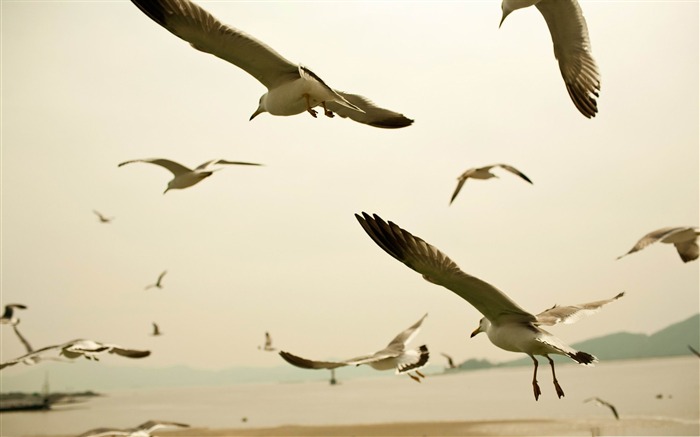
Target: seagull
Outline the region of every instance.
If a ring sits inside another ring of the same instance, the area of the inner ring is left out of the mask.
[[[417,370],[427,365],[429,357],[429,352],[427,346],[423,345],[416,349],[406,350],[407,344],[416,336],[423,321],[427,317],[426,313],[420,320],[396,336],[385,348],[370,355],[357,357],[338,362],[324,362],[305,359],[284,351],[279,352],[280,356],[292,365],[307,369],[332,369],[349,365],[356,365],[367,364],[377,370],[384,370],[395,369],[396,374],[406,374],[418,383],[425,376]],[[409,372],[415,372],[416,377]]]
[[[222,23],[198,5],[187,0],[131,0],[138,8],[157,23],[178,37],[190,43],[193,48],[216,56],[241,68],[261,82],[269,90],[260,98],[258,107],[249,120],[264,112],[280,116],[288,116],[308,112],[315,118],[317,113],[313,108],[320,105],[327,117],[333,117],[334,113],[361,123],[380,128],[399,128],[411,125],[413,121],[398,113],[377,106],[364,97],[334,90],[308,68],[290,62],[264,43],[241,31]]]
[[[199,166],[192,170],[176,162],[167,159],[153,158],[151,159],[143,159],[131,160],[120,163],[117,167],[136,162],[140,162],[149,163],[161,166],[167,169],[174,175],[173,180],[169,181],[166,189],[163,194],[167,193],[170,189],[183,189],[194,185],[221,169],[213,169],[213,165],[238,165],[261,166],[261,164],[245,162],[231,161],[220,159],[207,161]]]
[[[165,275],[166,275],[167,271],[168,270],[164,270],[164,271],[160,273],[156,282],[157,283],[147,285],[143,290],[147,290],[151,288],[157,288],[161,289],[163,288],[162,284],[162,280]]]
[[[584,399],[584,403],[591,402],[589,401],[593,401],[595,402],[597,406],[604,406],[609,408],[612,412],[616,419],[619,420],[619,416],[616,407],[611,404],[597,397],[593,397],[585,400]]]
[[[510,13],[518,9],[533,5],[538,9],[543,16],[549,28],[554,47],[554,54],[559,63],[560,70],[569,95],[577,109],[587,118],[595,117],[598,111],[596,100],[599,96],[600,88],[600,73],[591,53],[591,46],[586,22],[577,0],[503,0],[501,6],[503,14],[499,27]]]
[[[453,369],[457,367],[454,363],[452,357],[444,353],[440,353],[447,359],[448,363],[448,369]]]
[[[498,167],[502,168],[520,177],[529,183],[533,184],[531,180],[524,174],[518,170],[516,168],[506,164],[496,164],[477,168],[472,168],[467,170],[457,178],[458,182],[457,186],[450,200],[450,205],[452,203],[462,188],[462,187],[468,178],[485,180],[492,178],[498,178],[496,174],[491,173],[491,169]]]
[[[534,355],[541,355],[547,358],[552,368],[553,380],[558,397],[563,397],[564,393],[556,378],[553,361],[548,355],[553,354],[565,355],[580,364],[589,365],[597,362],[597,358],[585,352],[575,350],[538,326],[573,322],[583,315],[597,311],[603,306],[623,296],[624,292],[611,299],[565,307],[555,306],[535,316],[523,309],[506,295],[495,287],[462,271],[456,264],[436,248],[391,222],[387,223],[375,214],[373,217],[363,212],[363,216],[355,215],[362,227],[375,243],[392,256],[420,274],[429,282],[444,286],[472,305],[484,316],[480,321],[480,325],[471,335],[472,337],[481,332],[486,332],[489,339],[495,346],[508,351],[526,353],[534,362],[534,371],[532,383],[535,399],[539,398],[541,391],[536,381],[538,362]]]
[[[21,309],[23,310],[28,308],[24,305],[20,304],[7,304],[2,315],[0,317],[0,324],[10,324],[14,325],[19,323],[19,319],[13,315],[14,313],[14,309]]]
[[[6,367],[14,365],[27,359],[34,358],[39,355],[54,349],[59,349],[61,356],[72,359],[82,356],[89,360],[99,360],[97,354],[106,352],[129,358],[143,358],[149,356],[151,352],[147,350],[143,350],[127,349],[114,344],[107,344],[85,339],[77,339],[62,344],[49,346],[34,351],[26,354],[13,360],[2,363],[0,363],[0,370]]]
[[[152,432],[161,428],[170,428],[175,427],[188,428],[189,425],[180,423],[172,422],[150,420],[136,427],[123,429],[115,428],[105,428],[105,427],[93,429],[79,435],[78,437],[97,437],[116,436],[139,437],[150,437]]]
[[[114,220],[114,217],[107,217],[95,210],[93,210],[94,214],[96,214],[98,218],[101,223],[109,223]]]
[[[274,351],[277,349],[273,347],[272,346],[272,342],[270,334],[267,332],[265,332],[265,341],[264,346],[258,346],[258,349],[261,349],[265,351]]]
[[[646,247],[651,244],[659,241],[663,243],[673,244],[682,260],[685,263],[698,259],[699,252],[697,239],[700,234],[700,229],[696,227],[665,227],[651,232],[642,237],[628,252],[616,258],[618,259],[638,251]]]
[[[154,322],[152,323],[153,329],[152,336],[158,336],[162,335],[162,332],[160,330],[158,325]]]
[[[36,364],[42,360],[49,360],[65,362],[69,362],[70,361],[61,358],[55,357],[42,357],[38,356],[31,356],[20,361],[26,365],[32,365]],[[34,350],[30,344],[24,336],[20,332],[17,327],[20,321],[18,318],[17,323],[12,325],[14,331],[17,336],[24,346],[27,351],[27,354],[31,354]]]

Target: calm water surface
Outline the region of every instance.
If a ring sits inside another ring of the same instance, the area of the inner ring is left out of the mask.
[[[326,382],[251,384],[215,387],[198,387],[112,391],[81,404],[60,406],[48,412],[3,413],[0,417],[1,435],[11,437],[30,435],[77,435],[91,428],[103,426],[129,427],[151,419],[179,421],[201,428],[254,428],[289,424],[306,425],[482,420],[515,419],[586,419],[611,416],[610,410],[582,401],[594,395],[613,403],[623,418],[664,418],[688,424],[700,435],[700,360],[693,356],[651,360],[604,362],[592,368],[575,365],[558,365],[556,374],[567,396],[560,400],[556,398],[549,367],[541,364],[538,379],[543,393],[538,402],[534,400],[531,387],[532,367],[497,369],[429,376],[421,385],[405,377],[345,380],[333,387]]]

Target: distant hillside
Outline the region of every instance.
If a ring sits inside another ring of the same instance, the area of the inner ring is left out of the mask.
[[[162,387],[221,385],[267,382],[276,383],[289,383],[313,380],[328,380],[331,374],[326,370],[310,370],[300,369],[284,364],[274,367],[233,367],[218,371],[195,369],[185,366],[177,366],[162,368],[120,367],[80,360],[72,364],[58,363],[43,363],[18,374],[11,374],[5,371],[0,374],[2,392],[17,391],[39,391],[47,373],[50,380],[51,389],[55,391],[105,390]],[[687,345],[700,349],[700,313],[688,319],[672,325],[651,335],[626,333],[617,333],[576,343],[573,347],[593,354],[602,360],[608,360],[686,355],[690,354]],[[394,372],[378,372],[366,366],[350,366],[336,370],[338,382],[359,377],[392,377]],[[457,370],[452,368],[449,372],[475,370],[491,367],[531,365],[531,359],[526,358],[495,364],[487,360],[471,359],[462,363]],[[566,357],[556,356],[556,360],[569,361]]]

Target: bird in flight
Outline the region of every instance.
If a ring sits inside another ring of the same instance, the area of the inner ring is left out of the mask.
[[[441,353],[441,355],[445,357],[447,360],[448,364],[447,368],[449,369],[453,369],[457,367],[454,363],[454,361],[452,357],[444,353]]]
[[[263,346],[258,346],[258,349],[261,349],[265,351],[274,351],[277,349],[272,346],[272,340],[270,335],[269,332],[265,332],[265,341]]]
[[[472,337],[481,332],[486,332],[489,339],[495,346],[508,351],[525,353],[532,359],[534,366],[532,385],[535,399],[539,398],[541,391],[537,381],[538,362],[534,355],[545,356],[551,365],[554,385],[559,398],[563,397],[564,393],[557,380],[553,361],[548,355],[557,354],[567,356],[580,364],[591,365],[597,361],[596,357],[585,352],[575,350],[539,326],[559,323],[572,323],[583,315],[598,311],[601,307],[622,297],[624,293],[619,294],[613,298],[584,304],[568,306],[555,306],[537,315],[533,315],[523,309],[505,294],[490,284],[464,272],[451,259],[434,247],[391,222],[386,222],[378,216],[364,213],[356,217],[362,227],[375,243],[392,256],[423,276],[427,281],[447,288],[475,307],[483,316],[477,329],[472,333]]]
[[[28,353],[15,359],[0,364],[0,369],[11,366],[28,359],[33,359],[40,355],[53,350],[59,349],[59,355],[69,359],[74,359],[82,356],[89,360],[99,361],[98,354],[105,353],[115,354],[129,358],[143,358],[149,356],[151,352],[147,350],[141,350],[129,349],[113,344],[108,344],[86,339],[77,339],[61,344],[48,346]]]
[[[362,356],[336,362],[315,361],[299,357],[284,351],[279,352],[281,357],[294,366],[307,369],[332,369],[345,366],[366,364],[378,371],[384,370],[395,369],[396,374],[406,374],[415,381],[420,382],[420,378],[426,377],[418,370],[428,364],[429,354],[427,346],[423,345],[416,349],[406,350],[406,346],[417,334],[426,315],[411,326],[397,335],[385,348],[370,355]],[[409,373],[413,371],[416,375]]]
[[[37,363],[42,360],[51,360],[55,361],[68,362],[68,360],[63,359],[59,357],[43,357],[36,355],[26,358],[20,361],[27,365],[33,365]],[[19,322],[19,318],[17,323],[12,325],[14,331],[18,338],[25,348],[28,355],[35,351],[27,340],[20,332],[18,328]]]
[[[468,169],[457,178],[458,182],[457,186],[451,198],[450,205],[455,199],[465,183],[470,178],[475,179],[486,180],[492,178],[499,178],[496,174],[492,173],[490,169],[497,168],[502,168],[520,177],[532,185],[532,181],[524,174],[518,170],[516,168],[506,164],[495,164],[487,166]]]
[[[577,0],[503,0],[501,25],[508,15],[515,10],[533,5],[538,9],[543,16],[549,29],[553,43],[555,57],[558,61],[561,73],[568,93],[577,109],[587,118],[595,117],[598,111],[597,101],[600,91],[600,73],[591,53],[591,46],[586,22],[579,4]]]
[[[307,112],[315,118],[317,113],[314,107],[321,106],[326,116],[331,117],[335,114],[375,127],[386,128],[399,128],[409,126],[413,121],[399,113],[376,106],[365,97],[334,90],[308,68],[290,62],[264,43],[237,29],[224,24],[198,5],[188,0],[131,0],[139,9],[154,21],[198,50],[218,57],[244,70],[264,85],[269,90],[259,98],[259,106],[251,116],[250,120],[264,112],[280,116],[287,116]]]
[[[100,437],[115,436],[138,437],[150,437],[155,430],[163,428],[172,428],[177,427],[184,428],[188,428],[189,425],[180,423],[163,421],[156,421],[150,420],[136,427],[123,429],[117,428],[111,428],[103,427],[90,430],[78,436],[79,437]]]
[[[167,270],[163,270],[165,271],[161,272],[157,279],[156,283],[147,285],[143,290],[147,290],[151,288],[157,288],[161,289],[163,288],[162,281],[164,277],[167,273]]]
[[[19,323],[19,319],[14,316],[14,309],[20,309],[22,310],[27,309],[27,306],[20,304],[6,304],[3,313],[0,317],[0,324],[9,324],[14,325]]]
[[[261,166],[261,164],[245,162],[229,161],[221,159],[208,161],[204,163],[192,170],[176,162],[166,159],[155,158],[151,159],[143,159],[131,160],[120,163],[118,167],[128,164],[138,162],[148,163],[158,165],[168,170],[173,174],[174,178],[169,181],[166,189],[163,194],[167,193],[170,189],[183,189],[195,185],[211,175],[216,171],[221,170],[218,168],[212,168],[216,165],[238,165]]]
[[[596,397],[592,397],[587,399],[583,401],[584,403],[591,402],[591,401],[595,402],[597,406],[604,406],[610,409],[613,414],[618,421],[619,419],[619,415],[615,406],[606,401],[605,401],[600,398]]]
[[[618,257],[617,259],[638,251],[656,242],[659,242],[674,245],[682,261],[686,263],[698,259],[699,253],[698,243],[697,241],[700,234],[699,228],[689,227],[664,227],[651,232],[642,237],[628,252]]]
[[[100,222],[105,224],[110,223],[114,220],[114,217],[107,217],[99,212],[95,210],[93,210],[93,212],[96,216],[97,214],[98,219]]]
[[[162,335],[162,332],[160,330],[158,325],[154,322],[152,324],[153,330],[151,335],[154,336],[158,336]]]

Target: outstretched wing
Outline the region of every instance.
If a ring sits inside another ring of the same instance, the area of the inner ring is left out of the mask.
[[[153,164],[158,165],[167,169],[176,177],[183,174],[187,173],[192,172],[192,170],[176,162],[170,160],[164,159],[155,158],[153,159],[143,159],[131,160],[123,162],[117,165],[120,167],[127,164],[138,162],[149,163]]]
[[[115,345],[104,345],[109,347],[109,353],[118,355],[129,358],[142,358],[147,357],[152,353],[147,350],[140,350],[128,349]]]
[[[308,369],[331,369],[346,366],[348,365],[348,363],[342,362],[329,362],[309,360],[301,357],[296,356],[290,353],[283,351],[279,352],[279,354],[284,360],[293,365],[297,367]]]
[[[22,343],[27,351],[27,353],[32,353],[33,349],[30,344],[26,339],[19,331],[17,327],[18,324],[13,324],[12,326],[14,331],[19,339]]]
[[[372,102],[363,96],[336,91],[341,96],[364,112],[354,110],[334,101],[327,101],[325,104],[326,108],[344,118],[349,118],[357,122],[380,128],[385,128],[389,129],[406,127],[411,125],[413,121],[402,114],[383,108],[377,106]]]
[[[599,311],[603,306],[615,301],[625,295],[624,291],[612,298],[605,300],[601,300],[582,304],[567,306],[554,306],[536,315],[537,320],[534,324],[543,325],[554,325],[559,323],[570,324],[578,321],[581,317],[593,314]]]
[[[616,258],[619,259],[625,256],[643,249],[648,246],[667,237],[672,234],[686,229],[688,228],[682,227],[665,227],[650,232],[644,236],[626,253]]]
[[[411,326],[397,335],[388,345],[387,348],[396,350],[403,351],[408,343],[410,343],[413,339],[417,335],[422,323],[428,314],[427,313]]]
[[[391,222],[387,223],[377,215],[372,216],[362,212],[363,216],[355,215],[362,227],[375,243],[392,256],[423,276],[428,281],[447,288],[468,302],[492,322],[500,318],[516,318],[522,321],[536,321],[535,317],[524,310],[507,296],[495,287],[462,271],[454,262],[436,248]]]
[[[502,168],[520,177],[526,181],[531,184],[533,184],[531,180],[524,174],[514,167],[506,164],[496,164],[495,166]]]
[[[97,437],[120,436],[128,436],[133,433],[130,431],[120,429],[101,427],[102,428],[97,428],[84,432],[77,437]]]
[[[465,183],[467,181],[468,177],[464,177],[460,176],[458,179],[458,183],[456,188],[450,200],[450,204],[452,204],[455,199]]]

